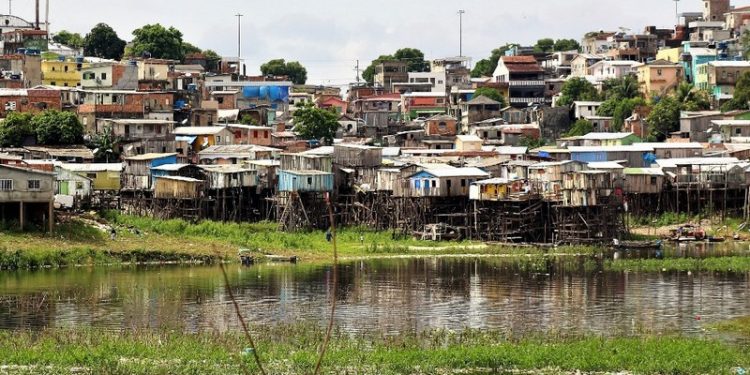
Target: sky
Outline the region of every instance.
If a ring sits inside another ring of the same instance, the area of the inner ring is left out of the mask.
[[[459,8],[466,11],[463,17],[464,55],[472,57],[474,62],[487,57],[492,49],[510,42],[530,44],[543,37],[580,39],[586,32],[596,30],[618,30],[621,26],[638,32],[648,25],[671,28],[675,22],[675,2],[671,0],[391,0],[366,1],[346,0],[285,0],[281,2],[249,0],[185,0],[179,1],[147,0],[130,0],[119,2],[96,0],[50,0],[50,32],[65,30],[86,34],[96,23],[103,22],[113,27],[122,39],[132,40],[132,30],[149,23],[159,23],[182,30],[185,40],[203,49],[212,49],[225,56],[237,56],[237,14],[242,13],[242,55],[249,75],[259,73],[261,63],[276,58],[300,62],[308,69],[308,83],[317,84],[342,85],[354,81],[356,60],[363,70],[378,55],[391,54],[401,47],[420,48],[429,59],[459,55]],[[12,0],[12,14],[30,21],[34,20],[34,0]],[[681,0],[678,4],[680,11],[701,11],[702,2],[698,0]],[[0,13],[8,13],[7,4],[0,0]],[[43,21],[45,0],[41,0]]]

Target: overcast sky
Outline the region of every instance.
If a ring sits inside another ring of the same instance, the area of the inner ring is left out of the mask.
[[[646,24],[670,28],[675,22],[674,2],[670,0],[380,0],[373,1],[343,0],[293,0],[271,1],[241,0],[189,0],[175,1],[153,0],[129,0],[118,2],[95,0],[50,0],[50,28],[52,32],[64,29],[85,34],[99,21],[111,25],[123,39],[130,40],[132,30],[148,23],[157,23],[178,28],[183,32],[185,40],[203,49],[212,49],[223,55],[237,56],[237,13],[243,13],[242,56],[246,61],[248,73],[258,73],[260,64],[272,58],[296,59],[308,68],[309,83],[342,84],[355,80],[354,63],[358,58],[363,69],[377,55],[393,53],[399,47],[415,47],[424,51],[428,59],[459,55],[459,27],[457,11],[464,8],[464,54],[478,60],[487,57],[491,49],[509,42],[532,43],[542,37],[580,39],[585,32],[596,30],[616,30],[622,26],[639,32]],[[34,0],[13,0],[13,14],[31,21],[34,17]],[[683,0],[679,3],[680,11],[701,11],[701,0]],[[3,0],[0,4],[1,13],[7,13],[7,3]],[[45,0],[41,0],[42,20]]]

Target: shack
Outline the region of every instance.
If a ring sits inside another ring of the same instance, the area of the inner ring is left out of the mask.
[[[204,165],[217,164],[238,164],[249,161],[273,159],[277,159],[281,153],[281,149],[255,145],[214,145],[203,150],[198,153],[199,163]]]
[[[86,205],[90,202],[92,191],[92,180],[60,167],[56,167],[55,196],[55,203],[61,207],[70,208],[80,208]]]
[[[160,199],[197,199],[201,197],[204,181],[188,177],[174,176],[160,176],[155,178],[154,193],[155,198]]]
[[[332,174],[333,168],[332,156],[328,155],[323,155],[304,153],[284,153],[280,155],[280,170],[313,170],[326,172]]]
[[[470,200],[487,201],[499,201],[507,199],[513,194],[526,193],[530,193],[530,189],[528,184],[524,184],[523,180],[517,179],[495,178],[492,179],[477,181],[472,184],[470,192]]]
[[[121,174],[123,170],[123,163],[96,163],[92,164],[61,164],[59,168],[75,173],[92,181],[92,190],[97,191],[119,191],[121,184]]]
[[[278,176],[278,192],[295,192],[299,193],[316,192],[320,193],[327,192],[332,192],[334,188],[333,174],[328,172],[313,170],[280,170]]]
[[[665,179],[665,175],[661,168],[628,168],[623,170],[624,179],[625,193],[630,194],[657,194],[661,193],[664,187]]]
[[[478,180],[486,179],[490,174],[477,168],[439,168],[435,169],[430,169],[419,172],[410,177],[410,188],[408,192],[408,196],[419,197],[468,197],[471,185]]]
[[[643,146],[630,145],[626,146],[580,146],[568,148],[571,154],[571,160],[585,162],[585,163],[611,161],[626,161],[629,167],[650,167],[649,154],[653,154],[654,150],[651,146]]]
[[[177,164],[177,153],[166,153],[164,154],[147,154],[125,158],[125,164],[122,176],[122,182],[121,186],[123,191],[138,191],[142,192],[152,190],[153,185],[151,177],[151,169],[167,164]]]
[[[609,196],[612,192],[612,184],[609,172],[598,170],[585,170],[565,173],[564,174],[562,192],[562,205],[572,207],[576,207],[595,206],[601,203],[600,198]]]
[[[234,165],[204,165],[199,167],[205,174],[207,181],[207,188],[216,190],[240,188],[254,188],[258,186],[258,171],[250,166]]]

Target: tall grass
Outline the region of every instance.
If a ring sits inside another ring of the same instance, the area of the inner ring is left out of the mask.
[[[717,374],[730,373],[733,367],[750,365],[750,353],[742,348],[704,339],[667,336],[655,336],[616,338],[554,336],[512,338],[512,334],[494,331],[470,330],[454,332],[440,330],[391,336],[376,332],[353,335],[334,333],[324,373],[387,374],[496,373],[514,370],[547,370],[552,373],[583,371],[588,372],[613,372],[628,371],[645,374]],[[74,367],[84,367],[92,373],[164,374],[171,373],[238,373],[241,361],[254,370],[251,356],[241,354],[245,349],[244,336],[238,333],[223,333],[184,334],[177,332],[128,331],[117,332],[88,329],[62,330],[39,332],[0,332],[0,365],[40,365],[68,371]],[[267,360],[268,372],[276,374],[307,374],[314,367],[318,347],[326,332],[315,324],[290,326],[252,327],[258,338],[258,348]]]
[[[743,273],[750,272],[750,257],[715,257],[702,259],[698,258],[669,258],[661,260],[659,259],[636,259],[610,260],[605,263],[605,270],[620,272],[624,271],[643,272],[685,272],[689,271],[698,272],[702,271],[711,272],[724,272]]]

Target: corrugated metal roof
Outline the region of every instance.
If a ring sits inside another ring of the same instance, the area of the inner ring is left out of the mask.
[[[174,129],[173,133],[176,135],[183,135],[187,136],[200,135],[214,135],[219,133],[222,131],[228,129],[224,126],[207,126],[205,127],[178,127]]]
[[[591,152],[652,152],[654,151],[653,147],[629,145],[631,146],[571,146],[567,149],[572,153]]]
[[[588,166],[593,169],[624,169],[624,166],[616,162],[612,161],[608,161],[606,162],[592,162],[588,163]]]
[[[151,170],[164,171],[173,172],[189,166],[189,164],[165,164],[163,165],[151,168]]]
[[[450,169],[444,168],[430,169],[426,169],[424,172],[428,173],[436,177],[480,177],[489,176],[489,174],[477,168],[454,168]]]
[[[603,132],[592,132],[580,137],[579,139],[588,140],[614,140],[623,139],[633,135],[632,132],[613,133]]]
[[[177,153],[149,153],[147,154],[139,155],[130,157],[126,157],[125,160],[142,161],[151,160],[170,157],[175,156],[177,156]]]
[[[82,164],[78,164],[64,163],[59,165],[63,169],[74,172],[121,172],[123,169],[123,163],[102,163]]]
[[[723,165],[736,164],[740,162],[738,158],[724,158],[716,157],[712,158],[708,157],[703,157],[701,158],[697,157],[695,158],[686,158],[668,159],[664,159],[656,160],[656,164],[662,167],[667,168],[674,168],[678,166],[698,165]]]
[[[659,149],[703,149],[703,146],[699,143],[670,143],[644,142],[642,143],[634,143],[633,146],[646,147],[650,147],[656,150]]]
[[[156,179],[161,179],[186,182],[199,183],[204,181],[192,178],[179,176],[155,176]]]
[[[660,176],[664,176],[664,171],[660,168],[627,168],[622,171],[626,175],[643,175]]]

